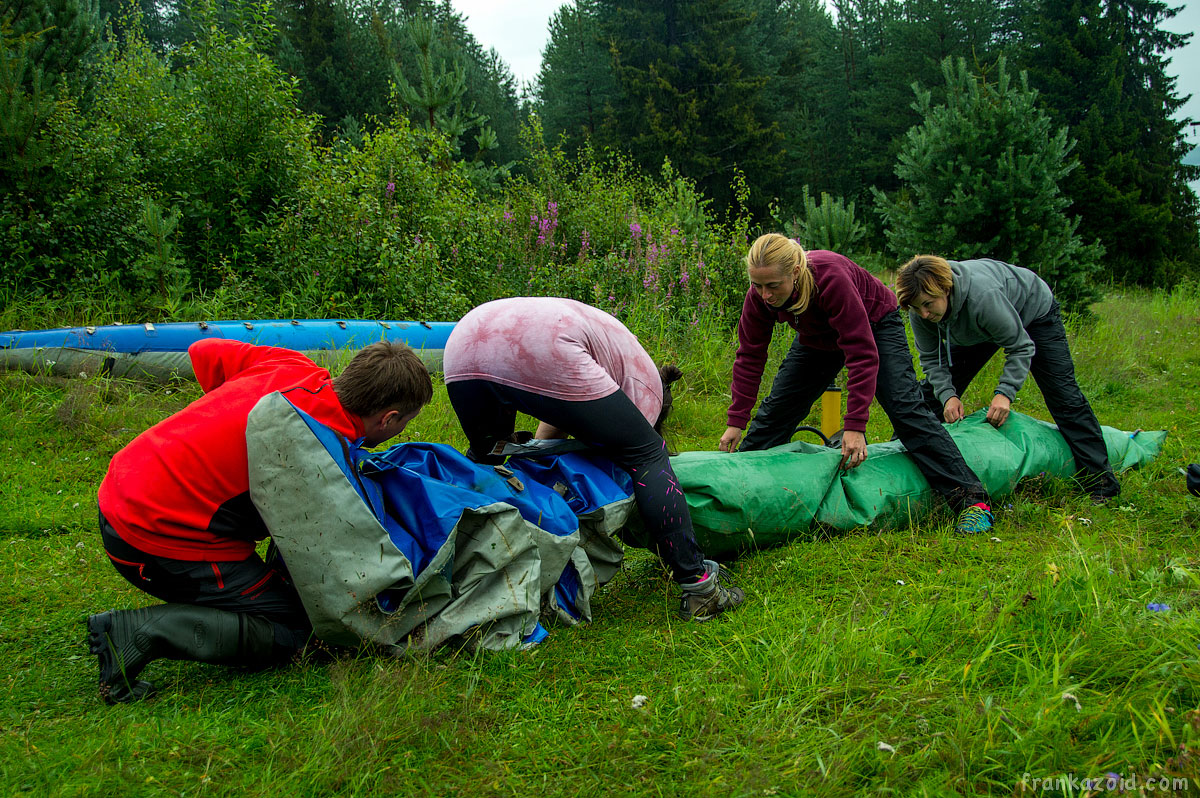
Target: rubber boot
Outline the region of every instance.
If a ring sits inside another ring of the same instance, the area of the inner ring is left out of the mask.
[[[100,694],[108,704],[123,703],[143,699],[153,691],[152,684],[137,678],[147,664],[155,659],[164,658],[230,665],[268,665],[281,661],[292,653],[287,647],[275,645],[274,624],[263,617],[183,604],[165,604],[137,610],[110,611],[90,616],[88,620],[88,639],[90,651],[98,657]]]

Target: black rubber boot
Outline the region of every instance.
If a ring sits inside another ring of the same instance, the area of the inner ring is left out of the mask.
[[[275,644],[274,624],[263,617],[183,604],[165,604],[137,610],[109,611],[90,616],[88,620],[88,640],[90,651],[98,657],[100,694],[110,704],[142,700],[154,690],[149,682],[137,678],[148,662],[160,658],[196,661],[216,664],[261,666],[277,663],[291,654],[291,649]]]

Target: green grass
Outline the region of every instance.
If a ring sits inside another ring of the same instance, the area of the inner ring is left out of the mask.
[[[749,596],[744,609],[712,624],[688,625],[674,620],[674,590],[650,555],[631,550],[626,566],[593,603],[597,620],[587,627],[557,629],[531,653],[439,654],[400,659],[354,652],[313,656],[289,667],[257,673],[158,660],[146,671],[162,692],[144,705],[108,707],[97,696],[95,665],[84,644],[84,619],[92,611],[154,603],[118,577],[106,560],[95,526],[94,494],[110,456],[136,434],[198,394],[193,384],[158,387],[98,379],[67,381],[15,373],[0,375],[0,584],[0,795],[65,796],[579,795],[1034,794],[1021,777],[1172,774],[1200,785],[1200,554],[1197,550],[1200,501],[1187,495],[1177,467],[1200,459],[1200,296],[1182,291],[1108,296],[1093,323],[1071,329],[1080,380],[1104,425],[1170,431],[1162,457],[1141,471],[1124,474],[1121,500],[1097,509],[1059,482],[1033,483],[1001,503],[994,538],[956,538],[927,518],[901,529],[856,531],[751,554],[731,566]],[[645,315],[631,322],[654,352],[686,369],[670,434],[677,449],[713,448],[724,425],[733,320],[702,319],[690,334]],[[463,443],[441,389],[434,402],[407,430],[406,438]],[[967,407],[983,406],[1000,365],[997,358],[966,398]],[[1048,419],[1033,382],[1022,391],[1017,410]],[[884,440],[891,432],[876,405],[868,435]],[[790,335],[780,335],[774,357],[781,357]]]

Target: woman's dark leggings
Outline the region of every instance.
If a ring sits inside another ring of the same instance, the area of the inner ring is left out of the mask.
[[[1029,371],[1038,384],[1049,412],[1067,443],[1074,458],[1077,471],[1076,478],[1085,490],[1098,497],[1110,498],[1120,493],[1120,485],[1114,474],[1108,459],[1107,449],[1098,420],[1078,384],[1058,304],[1055,300],[1048,312],[1028,325],[1026,330],[1036,347]],[[973,379],[998,349],[995,343],[983,343],[972,346],[950,346],[951,378],[957,394],[961,398]],[[922,384],[928,405],[940,417],[944,409],[927,381]]]
[[[704,574],[703,556],[697,545],[685,497],[671,468],[664,440],[621,390],[595,401],[566,401],[484,380],[477,379],[447,383],[447,393],[469,442],[468,456],[480,463],[499,464],[505,459],[490,453],[497,442],[506,440],[514,431],[517,412],[525,413],[598,448],[632,476],[635,500],[642,520],[654,543],[654,551],[671,570],[676,583],[687,583]]]
[[[891,421],[894,431],[932,488],[944,497],[956,514],[972,503],[986,501],[986,491],[975,473],[969,468],[951,437],[926,404],[917,382],[901,316],[896,310],[872,325],[879,358],[876,398]],[[815,402],[844,366],[844,354],[839,350],[819,350],[803,345],[797,340],[784,358],[768,396],[761,404],[740,447],[741,451],[761,450],[789,442]]]

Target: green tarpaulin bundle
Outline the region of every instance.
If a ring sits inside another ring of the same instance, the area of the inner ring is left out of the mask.
[[[746,549],[773,547],[805,533],[817,525],[844,531],[866,525],[903,523],[927,511],[937,498],[899,441],[871,444],[864,464],[848,472],[839,470],[841,451],[799,441],[764,451],[729,454],[718,452],[685,452],[672,459],[672,466],[685,494],[701,549],[711,556],[730,555]],[[1044,474],[1068,478],[1074,471],[1074,459],[1056,426],[1014,412],[998,430],[986,422],[984,410],[946,427],[971,468],[979,476],[993,500],[1012,492],[1020,480]],[[1139,466],[1158,456],[1166,435],[1164,431],[1129,433],[1103,426],[1110,461],[1117,472]]]

